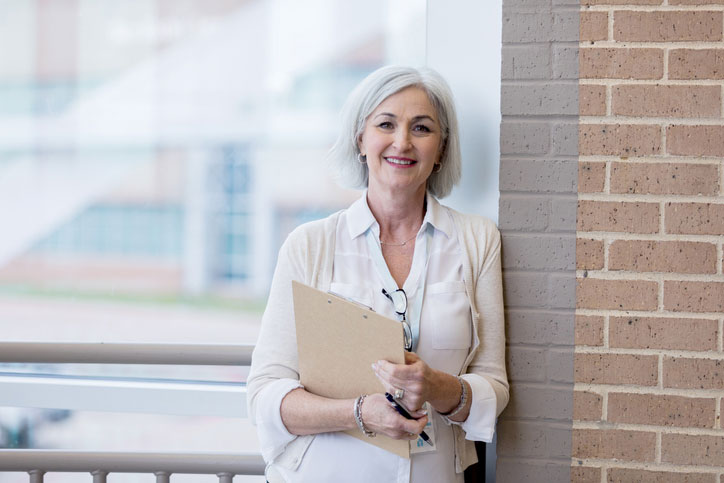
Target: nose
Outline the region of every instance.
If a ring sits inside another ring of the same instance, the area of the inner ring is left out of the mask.
[[[400,129],[395,132],[395,136],[394,141],[395,147],[401,151],[405,151],[411,147],[411,136],[409,130],[405,129]]]

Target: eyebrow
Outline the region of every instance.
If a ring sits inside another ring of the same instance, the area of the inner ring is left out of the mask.
[[[412,118],[413,123],[414,121],[425,120],[423,119],[429,120],[433,122],[435,122],[435,121],[431,116],[427,115],[420,115]],[[381,116],[391,117],[392,118],[397,118],[394,114],[386,112],[383,112],[376,115],[375,119]]]

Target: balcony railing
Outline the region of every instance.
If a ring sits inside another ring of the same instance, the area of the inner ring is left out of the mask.
[[[41,483],[46,472],[84,472],[92,476],[93,483],[105,483],[108,473],[153,473],[157,483],[169,482],[171,474],[182,473],[217,475],[220,483],[230,483],[235,475],[263,475],[265,465],[259,454],[197,453],[144,453],[0,449],[0,471],[28,472],[30,483]],[[105,385],[102,378],[87,378],[80,380],[53,378],[53,384],[47,384],[41,378],[16,373],[0,375],[0,406],[57,407],[71,409],[120,410],[108,406],[116,399],[109,396],[109,391],[170,391],[174,393],[175,408],[155,408],[162,412],[181,414],[198,412],[202,407],[205,414],[245,417],[245,387],[241,384],[205,384],[201,392],[194,385],[152,382],[114,381],[112,385]],[[4,342],[0,345],[0,363],[71,363],[201,365],[250,365],[253,346],[231,345],[132,344],[76,343],[42,343]],[[141,408],[126,405],[122,410],[152,412],[154,400],[167,401],[167,398],[145,397]],[[217,401],[217,408],[209,405],[211,400]],[[102,393],[103,397],[94,398],[94,393]],[[40,386],[42,391],[31,389]]]

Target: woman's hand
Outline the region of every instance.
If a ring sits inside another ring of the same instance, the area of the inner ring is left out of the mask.
[[[461,388],[457,378],[449,374],[431,368],[415,353],[405,352],[405,364],[396,364],[386,361],[379,361],[373,365],[376,374],[387,392],[394,395],[397,390],[404,391],[402,399],[397,397],[397,401],[404,405],[413,417],[421,417],[424,413],[420,411],[424,403],[428,401],[434,409],[441,413],[448,412],[457,406],[461,397]],[[467,407],[460,415],[463,421],[467,416]]]
[[[387,400],[383,394],[378,393],[366,396],[361,407],[361,413],[366,429],[382,434],[394,439],[415,440],[422,431],[428,421],[428,417],[424,414],[418,419],[406,419],[397,412]]]
[[[423,416],[420,410],[425,402],[434,399],[433,391],[436,387],[437,374],[415,353],[405,352],[405,364],[394,364],[387,361],[378,361],[373,367],[378,378],[389,393],[394,395],[397,390],[404,390],[403,397],[396,399],[408,409],[413,417]]]

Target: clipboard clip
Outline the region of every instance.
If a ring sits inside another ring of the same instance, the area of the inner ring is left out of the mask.
[[[371,307],[361,303],[355,300],[334,292],[330,291],[327,292],[327,293],[334,296],[344,300],[357,306],[368,310],[374,312],[374,309]],[[328,303],[331,303],[331,300],[328,300]]]

